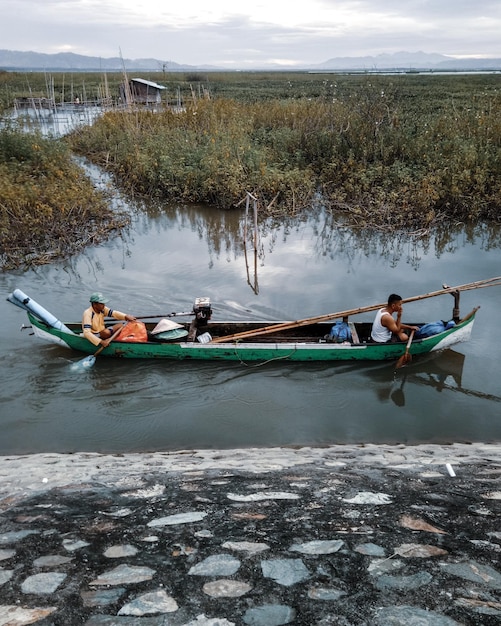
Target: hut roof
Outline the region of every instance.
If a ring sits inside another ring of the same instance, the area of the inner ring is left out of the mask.
[[[139,78],[132,78],[131,81],[143,84],[149,87],[161,90],[165,89],[165,87],[157,84],[157,83],[143,79]]]

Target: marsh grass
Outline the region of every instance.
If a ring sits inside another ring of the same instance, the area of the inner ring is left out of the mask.
[[[258,198],[261,217],[272,215],[279,220],[320,202],[332,210],[344,212],[353,225],[391,231],[404,229],[422,232],[445,222],[500,221],[501,197],[501,93],[498,75],[435,76],[431,75],[355,75],[288,73],[200,73],[192,74],[145,73],[140,76],[165,85],[167,96],[162,107],[154,112],[144,109],[112,109],[90,127],[75,130],[64,142],[5,128],[0,134],[0,224],[2,265],[49,260],[105,236],[122,218],[111,214],[103,197],[96,192],[71,159],[71,150],[106,168],[129,192],[171,201],[202,202],[227,209],[240,206],[248,191]],[[97,74],[53,75],[0,72],[0,109],[12,106],[15,96],[47,97],[48,83],[56,102],[64,101],[68,94],[93,97],[102,92],[103,77]],[[107,74],[107,88],[117,97],[122,75]]]
[[[260,199],[262,213],[293,213],[319,199],[328,206],[346,212],[355,223],[383,228],[428,228],[444,220],[498,220],[501,201],[501,95],[495,82],[477,77],[425,77],[412,82],[415,77],[335,77],[331,81],[303,78],[294,82],[281,75],[251,85],[266,85],[264,97],[258,98],[259,88],[240,90],[240,98],[214,97],[190,101],[183,111],[108,113],[92,127],[76,132],[70,140],[75,150],[110,168],[129,190],[170,200],[205,202],[228,209],[238,204],[248,191]],[[223,90],[217,75],[211,78],[213,92],[238,93],[232,78]],[[268,98],[273,90],[288,97]]]
[[[5,128],[0,131],[0,266],[5,269],[46,263],[60,257],[66,257],[87,245],[100,241],[109,235],[110,230],[123,227],[127,221],[126,217],[112,212],[104,194],[96,191],[92,183],[72,159],[68,148],[63,142],[45,138],[35,133],[25,133],[20,130]]]

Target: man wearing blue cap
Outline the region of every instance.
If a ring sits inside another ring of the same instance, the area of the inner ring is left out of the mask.
[[[108,300],[99,292],[91,293],[90,300],[91,306],[84,311],[82,321],[83,336],[96,346],[101,345],[106,348],[109,345],[112,335],[122,327],[118,324],[108,328],[105,327],[105,317],[111,317],[118,320],[135,321],[135,317],[110,308],[106,306]]]

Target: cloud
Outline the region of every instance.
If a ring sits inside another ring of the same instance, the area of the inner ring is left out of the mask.
[[[256,1],[252,3],[237,3],[233,0],[193,0],[183,3],[174,3],[163,0],[33,0],[2,0],[2,19],[0,23],[0,41],[3,48],[51,53],[64,50],[86,55],[108,57],[122,53],[125,58],[155,58],[189,64],[210,64],[227,68],[259,66],[279,59],[285,66],[316,64],[336,56],[363,56],[403,50],[433,52],[461,56],[472,55],[501,57],[501,3],[497,0],[439,0],[312,0],[285,4],[280,0]]]

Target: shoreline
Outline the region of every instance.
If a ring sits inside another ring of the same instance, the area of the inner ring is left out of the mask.
[[[301,466],[335,467],[352,466],[378,466],[421,471],[428,469],[440,475],[448,475],[447,465],[453,466],[455,474],[462,473],[462,466],[493,461],[501,464],[501,443],[478,443],[456,443],[449,444],[387,445],[373,444],[290,447],[215,449],[194,449],[160,452],[102,454],[91,452],[65,453],[47,453],[0,456],[0,499],[16,493],[40,493],[72,483],[86,483],[117,484],[125,475],[129,477],[155,474],[159,472],[181,473],[202,472],[217,470],[237,470],[260,474],[281,471]]]

